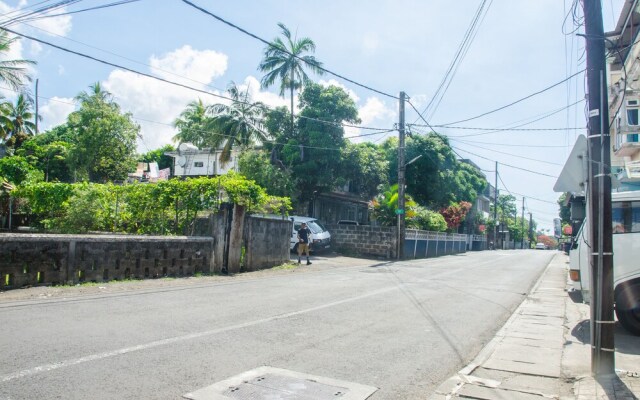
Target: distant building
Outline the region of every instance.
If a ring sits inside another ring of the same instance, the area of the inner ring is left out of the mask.
[[[481,168],[472,161],[468,159],[460,159],[459,161],[465,163],[474,167],[477,171],[484,179],[487,183],[486,187],[482,192],[477,194],[477,197],[470,212],[470,217],[474,217],[476,215],[480,215],[487,220],[491,215],[491,205],[493,204],[495,197],[495,190],[494,186],[489,183],[486,178],[486,175],[482,172]]]
[[[631,190],[640,190],[640,47],[638,43],[640,27],[640,2],[633,0],[626,0],[618,20],[615,30],[606,34],[609,51],[608,66],[610,130],[611,138],[611,160],[612,170],[621,183],[620,191]]]
[[[222,151],[221,149],[199,149],[195,146],[189,143],[181,143],[176,151],[166,152],[165,155],[173,158],[172,169],[172,177],[179,177],[214,176],[223,175],[230,171],[238,172],[238,154],[234,149],[231,153],[230,161],[224,163],[220,162],[219,158]]]

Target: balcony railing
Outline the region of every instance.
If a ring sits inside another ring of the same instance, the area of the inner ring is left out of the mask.
[[[621,157],[628,156],[632,156],[636,152],[640,150],[640,127],[636,126],[631,127],[621,127],[624,129],[616,133],[616,141],[614,147],[614,151],[616,156]]]

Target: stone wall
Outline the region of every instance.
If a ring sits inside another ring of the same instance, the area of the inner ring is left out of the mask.
[[[72,284],[88,281],[102,282],[112,280],[153,278],[165,276],[178,276],[213,272],[213,239],[209,237],[185,237],[113,235],[66,235],[32,234],[0,234],[0,290],[17,288],[29,285]]]
[[[396,258],[397,246],[397,232],[395,227],[377,227],[365,225],[337,225],[333,224],[327,226],[332,238],[332,245],[337,251],[349,254],[373,257],[381,257],[391,259]],[[407,229],[405,234],[404,259],[436,257],[466,252],[467,235],[441,233]]]
[[[244,237],[245,253],[243,262],[245,270],[250,271],[267,268],[283,264],[290,259],[290,239],[292,231],[292,224],[290,220],[282,220],[254,217],[249,217],[245,220],[244,231]]]
[[[291,221],[253,216],[246,216],[243,225],[242,247],[244,245],[244,256],[242,262],[244,270],[251,271],[277,266],[285,263],[290,260],[290,241],[292,230]],[[228,209],[223,209],[219,214],[213,214],[208,218],[202,218],[197,221],[197,233],[214,237],[214,263],[216,273],[225,270],[225,241],[231,231],[231,220]],[[235,266],[227,260],[228,272],[233,273],[240,271],[240,265]]]
[[[366,225],[341,225],[332,224],[327,226],[327,228],[331,235],[331,245],[336,250],[347,254],[360,255],[372,257],[395,258],[397,245],[396,230],[394,227],[377,227]]]

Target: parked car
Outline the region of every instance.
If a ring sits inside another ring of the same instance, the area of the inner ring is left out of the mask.
[[[340,220],[336,223],[339,225],[359,225],[359,223],[357,221],[353,220]]]
[[[535,249],[540,250],[546,250],[547,247],[546,246],[544,243],[537,243],[535,247]]]

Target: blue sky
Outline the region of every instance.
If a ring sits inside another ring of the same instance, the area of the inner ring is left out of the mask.
[[[447,1],[336,1],[219,1],[193,0],[196,4],[270,41],[279,34],[277,23],[282,22],[298,35],[313,38],[317,47],[315,55],[328,69],[386,93],[406,92],[421,110],[432,97],[478,7],[481,0]],[[254,98],[272,105],[287,105],[288,99],[279,98],[277,88],[260,89],[258,67],[265,45],[203,14],[179,0],[144,0],[116,7],[10,25],[11,29],[145,73],[149,73],[221,94],[230,81],[249,86]],[[489,0],[488,8],[470,47],[436,112],[427,116],[431,125],[445,124],[490,111],[560,81],[584,67],[582,38],[563,34],[563,22],[572,4],[570,0]],[[187,103],[200,97],[209,104],[221,101],[214,97],[179,88],[126,71],[87,60],[23,39],[11,55],[38,61],[32,75],[38,78],[43,128],[59,125],[74,108],[73,97],[95,82],[101,82],[126,112],[130,111],[142,127],[143,139],[137,148],[142,152],[170,143],[174,133],[171,124]],[[499,167],[501,193],[512,192],[521,204],[522,194],[529,197],[525,203],[541,227],[549,229],[557,213],[556,194],[551,190],[556,179],[506,166],[510,165],[550,175],[557,175],[577,135],[585,131],[565,128],[585,127],[584,102],[525,127],[563,130],[494,132],[443,128],[438,131],[451,137],[451,143],[461,156],[470,158],[484,170],[493,184],[494,159],[505,166]],[[456,125],[477,128],[511,127],[567,106],[585,97],[583,75],[544,93],[497,113]],[[391,129],[397,120],[397,101],[327,75],[313,79],[344,86],[356,100],[363,126]],[[605,31],[612,30],[624,0],[603,1]],[[0,14],[37,3],[33,1],[0,1]],[[65,9],[71,11],[109,3],[109,0],[84,0]],[[407,122],[414,122],[418,115],[408,110]],[[379,135],[355,140],[383,141]],[[573,21],[569,19],[565,30],[572,30]],[[3,89],[2,93],[9,98],[14,94]],[[349,137],[361,132],[352,128]]]

